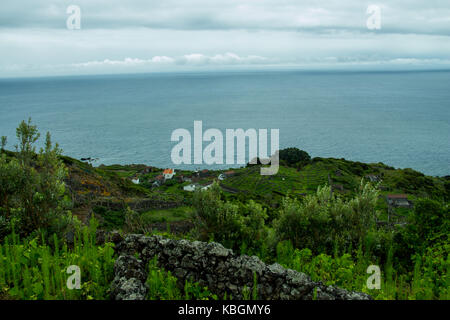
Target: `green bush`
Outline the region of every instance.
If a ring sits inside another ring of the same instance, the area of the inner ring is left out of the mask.
[[[194,220],[201,240],[212,240],[220,242],[226,247],[238,250],[243,247],[247,250],[260,248],[264,241],[267,230],[265,226],[265,220],[267,217],[266,210],[258,203],[251,201],[245,204],[226,201],[222,201],[220,187],[215,183],[210,189],[205,191],[196,191],[194,195],[194,201],[195,215]]]
[[[292,147],[290,148],[283,149],[279,151],[279,158],[280,160],[285,162],[288,166],[292,166],[299,163],[304,164],[308,163],[311,159],[310,155],[306,152],[297,148]]]
[[[337,245],[341,246],[356,245],[360,240],[364,238],[369,230],[374,227],[376,220],[376,214],[375,207],[378,195],[378,191],[368,183],[364,185],[361,181],[360,191],[355,198],[348,200],[343,200],[335,195],[331,195],[330,186],[319,187],[316,194],[307,196],[301,201],[297,199],[286,197],[283,200],[280,208],[279,217],[275,222],[275,230],[280,240],[290,240],[296,248],[310,248],[315,252],[330,252]]]

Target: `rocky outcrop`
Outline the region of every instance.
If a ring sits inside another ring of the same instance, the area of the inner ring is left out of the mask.
[[[144,299],[146,290],[145,285],[146,272],[145,268],[149,260],[157,256],[159,266],[171,272],[178,278],[181,287],[187,279],[196,282],[203,286],[207,286],[210,291],[222,298],[225,294],[233,299],[243,299],[243,288],[247,288],[253,293],[254,277],[256,277],[257,291],[259,299],[296,299],[350,300],[359,299],[366,300],[371,298],[367,294],[347,291],[336,287],[326,286],[319,282],[314,282],[306,274],[284,268],[278,264],[266,265],[256,256],[237,255],[230,250],[217,243],[208,243],[196,241],[166,239],[159,236],[128,235],[125,239],[116,245],[119,256],[115,265],[115,278],[111,287],[112,297],[117,300],[132,299]]]

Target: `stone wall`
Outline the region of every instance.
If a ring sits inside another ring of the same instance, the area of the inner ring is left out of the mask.
[[[306,274],[284,268],[278,264],[266,265],[258,258],[253,256],[237,255],[230,250],[217,243],[208,243],[196,241],[166,239],[159,236],[128,235],[123,241],[118,242],[116,246],[119,257],[115,264],[115,277],[111,287],[112,297],[117,300],[140,300],[145,298],[146,291],[145,282],[147,276],[146,269],[147,262],[157,255],[159,267],[172,272],[179,280],[179,284],[183,285],[186,279],[197,282],[202,286],[207,286],[211,292],[222,298],[225,293],[235,299],[242,299],[244,286],[252,290],[254,281],[254,273],[257,277],[257,291],[260,299],[296,299],[309,300],[315,298],[323,300],[348,300],[358,299],[365,300],[371,298],[365,293],[351,292],[312,281]],[[135,256],[137,252],[139,259]]]

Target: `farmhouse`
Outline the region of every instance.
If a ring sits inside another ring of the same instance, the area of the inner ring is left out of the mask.
[[[164,179],[167,180],[172,179],[175,174],[175,170],[173,169],[165,169],[163,172]]]

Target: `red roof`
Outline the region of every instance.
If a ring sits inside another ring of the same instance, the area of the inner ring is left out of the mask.
[[[163,172],[163,174],[172,174],[173,173],[173,169],[165,169]]]

